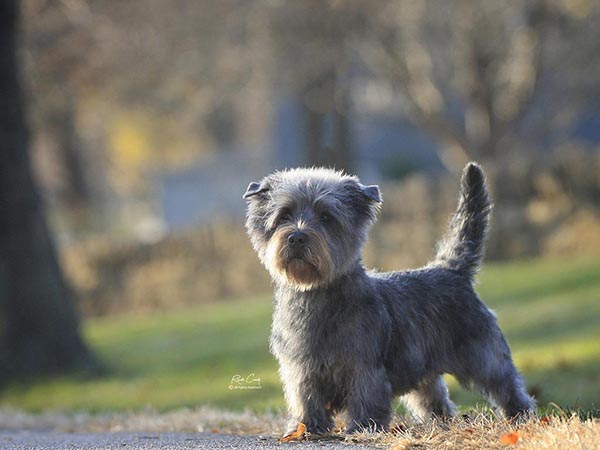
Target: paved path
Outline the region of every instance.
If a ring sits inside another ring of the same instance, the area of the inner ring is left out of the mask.
[[[40,449],[49,450],[145,450],[238,449],[252,450],[265,449],[291,449],[295,450],[314,449],[343,450],[352,449],[370,449],[375,448],[336,441],[329,441],[278,443],[277,439],[272,437],[252,436],[244,436],[208,433],[153,433],[133,432],[70,433],[54,431],[26,430],[0,430],[0,450],[36,450]]]

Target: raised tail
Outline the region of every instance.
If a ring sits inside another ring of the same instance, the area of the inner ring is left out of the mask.
[[[461,180],[460,196],[457,208],[449,223],[449,230],[439,243],[436,256],[431,265],[447,268],[458,272],[472,280],[477,272],[484,254],[486,237],[491,207],[484,174],[482,168],[474,162],[470,162],[464,169]]]

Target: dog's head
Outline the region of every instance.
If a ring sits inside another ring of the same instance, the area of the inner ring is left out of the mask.
[[[375,219],[381,200],[378,186],[363,186],[357,178],[333,170],[321,168],[305,169],[301,168],[277,172],[266,177],[260,182],[250,183],[243,197],[248,201],[246,226],[254,248],[260,259],[276,282],[287,284],[298,290],[306,291],[327,284],[350,269],[358,260],[369,229]]]

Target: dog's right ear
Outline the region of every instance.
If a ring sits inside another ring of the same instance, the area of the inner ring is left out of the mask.
[[[360,188],[361,188],[362,192],[368,199],[377,203],[381,203],[382,201],[380,190],[378,185],[374,185],[366,186],[359,184]]]
[[[262,183],[254,182],[252,182],[249,184],[247,189],[243,196],[243,199],[247,199],[249,198],[265,192],[269,190],[270,186],[266,183],[263,181]]]

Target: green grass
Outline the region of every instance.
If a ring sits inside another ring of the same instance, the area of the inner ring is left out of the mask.
[[[32,411],[47,409],[100,411],[109,410],[135,410],[151,407],[161,410],[205,404],[231,409],[249,408],[259,410],[282,407],[283,399],[274,361],[268,352],[271,303],[269,295],[259,297],[211,304],[194,309],[151,316],[112,317],[90,320],[85,323],[84,332],[89,344],[108,366],[108,374],[94,378],[76,374],[12,384],[0,394],[0,406],[10,406]],[[580,260],[527,261],[505,264],[487,264],[479,279],[478,290],[484,300],[498,315],[500,323],[513,350],[516,361],[541,405],[552,403],[589,409],[600,405],[600,260]],[[246,376],[252,373],[261,380],[261,390],[232,390],[228,388],[234,375]],[[482,402],[480,397],[460,389],[451,381],[452,394],[457,403],[467,406]]]

